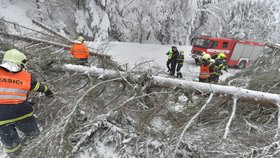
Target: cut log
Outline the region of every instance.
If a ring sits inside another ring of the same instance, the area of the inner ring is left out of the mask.
[[[187,90],[195,91],[207,93],[222,94],[233,97],[237,97],[239,101],[245,101],[261,103],[265,105],[271,105],[276,106],[280,101],[280,95],[278,94],[268,93],[257,91],[231,86],[227,86],[212,84],[198,82],[182,80],[162,77],[158,76],[149,76],[149,82],[150,86],[167,88],[178,87]],[[120,72],[93,67],[89,67],[77,65],[66,64],[62,66],[58,65],[55,65],[54,68],[66,71],[73,71],[82,73],[86,73],[101,79],[109,79],[116,78],[122,76],[128,76],[128,72]],[[135,79],[142,77],[139,75],[134,76]]]

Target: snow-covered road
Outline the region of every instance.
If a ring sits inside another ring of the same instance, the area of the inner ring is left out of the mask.
[[[120,42],[111,42],[108,46],[108,54],[112,56],[113,60],[117,62],[121,65],[127,65],[128,69],[132,69],[136,65],[143,62],[147,61],[151,61],[149,65],[153,68],[159,70],[157,71],[162,71],[167,72],[166,64],[167,58],[166,53],[170,50],[172,45],[149,44],[130,43]],[[199,67],[195,65],[194,61],[191,57],[191,46],[177,46],[178,50],[185,50],[185,58],[184,65],[181,71],[183,74],[185,80],[198,80]],[[228,73],[225,72],[222,78],[223,80],[227,77],[232,75],[241,70],[230,68]],[[97,47],[98,43],[93,43],[93,47]]]

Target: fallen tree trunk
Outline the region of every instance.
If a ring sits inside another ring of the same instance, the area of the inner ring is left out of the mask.
[[[150,86],[155,87],[162,87],[166,88],[179,87],[186,90],[196,91],[205,93],[224,94],[231,96],[237,97],[239,101],[246,101],[262,103],[266,105],[271,105],[276,106],[280,101],[280,95],[278,94],[268,93],[257,91],[231,86],[227,86],[212,84],[198,82],[175,79],[157,76],[149,76],[149,82]],[[66,71],[73,71],[77,72],[86,73],[101,79],[109,79],[116,78],[122,76],[128,76],[128,72],[120,72],[93,67],[88,67],[84,66],[67,64],[62,66],[58,65],[52,66],[56,69],[60,69]],[[142,77],[139,75],[132,76],[136,79]]]
[[[58,47],[60,47],[66,49],[70,49],[71,46],[66,44],[63,44],[55,42],[42,39],[35,38],[24,36],[8,33],[2,32],[1,32],[0,31],[0,35],[3,35],[7,37],[13,38],[19,40],[21,40],[29,42],[38,42],[43,43],[48,45],[52,45]],[[106,54],[102,54],[98,53],[90,52],[91,55],[96,56],[102,58],[111,58],[111,56]]]

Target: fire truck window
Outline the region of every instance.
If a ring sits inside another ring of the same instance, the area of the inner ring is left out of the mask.
[[[217,47],[218,43],[217,41],[210,41],[209,44],[209,48],[213,48]]]
[[[228,42],[223,42],[223,43],[222,47],[225,48],[229,47],[228,46]]]

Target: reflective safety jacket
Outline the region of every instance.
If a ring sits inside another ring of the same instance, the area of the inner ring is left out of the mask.
[[[203,63],[200,67],[200,74],[199,78],[204,79],[208,79],[209,78],[211,74],[210,75],[210,70],[209,65],[204,65]]]
[[[173,52],[171,50],[166,53],[168,57],[169,61],[172,57],[173,56]]]
[[[184,61],[184,54],[179,54],[177,58],[177,62],[179,65],[183,65]]]
[[[30,89],[31,83],[31,74],[23,70],[18,73],[14,73],[8,72],[2,69],[0,69],[0,104],[14,104],[23,103],[27,98],[27,94]]]
[[[215,75],[220,76],[222,75],[222,70],[226,70],[226,66],[225,66],[224,62],[220,61],[222,60],[216,59],[215,62]]]
[[[89,56],[88,48],[82,43],[75,43],[75,44],[71,46],[70,54],[74,56],[74,58],[83,59],[87,59]]]
[[[34,78],[33,79],[32,75],[24,70],[22,70],[18,72],[11,72],[1,67],[0,68],[0,126],[6,124],[11,123],[22,120],[29,117],[33,116],[33,110],[30,103],[28,102],[27,101],[27,95],[30,90],[34,91],[43,92],[47,92],[48,90],[47,86],[44,85],[39,82]]]

